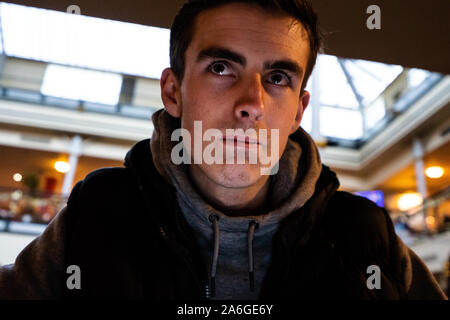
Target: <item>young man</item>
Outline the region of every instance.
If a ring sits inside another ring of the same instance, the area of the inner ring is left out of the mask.
[[[152,139],[138,142],[127,155],[124,168],[98,169],[76,185],[66,206],[51,223],[43,234],[22,251],[14,264],[0,271],[0,298],[68,298],[241,299],[275,298],[280,299],[445,299],[444,295],[423,262],[395,235],[388,213],[368,200],[338,190],[338,181],[334,173],[321,163],[318,151],[310,136],[298,126],[309,101],[309,93],[304,89],[315,62],[319,44],[316,16],[306,1],[236,1],[192,0],[178,12],[171,30],[171,68],[164,70],[161,79],[161,93],[165,109],[154,113],[153,120],[155,129]],[[260,156],[264,151],[271,155],[264,162]],[[176,138],[183,136],[181,147]],[[258,156],[256,161],[250,161],[253,154]],[[238,162],[239,153],[245,161]]]

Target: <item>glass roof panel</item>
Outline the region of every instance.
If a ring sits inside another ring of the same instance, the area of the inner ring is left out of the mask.
[[[346,109],[330,107],[322,107],[320,111],[320,131],[322,135],[345,139],[349,139],[353,140],[356,139],[361,138],[363,134],[363,130],[361,113],[357,110]]]
[[[385,100],[381,97],[377,99],[376,99],[372,104],[365,109],[365,121],[367,129],[371,129],[372,128],[385,116],[386,112],[385,104]]]
[[[169,30],[165,29],[115,21],[84,16],[5,3],[1,3],[0,7],[5,51],[7,55],[29,59],[61,64],[95,69],[153,78],[159,78],[163,69],[169,65]]]
[[[422,83],[430,74],[430,72],[425,70],[413,68],[408,71],[408,85],[412,88],[416,87]]]
[[[57,65],[48,65],[44,77],[41,92],[46,95],[70,99],[86,101],[105,104],[114,105],[118,104],[122,81],[121,75],[107,72],[89,70]]]
[[[306,132],[311,133],[312,125],[312,109],[310,105],[309,107],[307,107],[303,114],[301,121],[301,126]]]
[[[362,98],[363,105],[366,105],[375,100],[397,76],[401,73],[403,69],[401,66],[393,65],[389,65],[381,63],[361,60],[345,60],[343,62],[351,76],[356,89],[358,93]]]
[[[347,81],[345,76],[335,56],[325,55],[319,55],[317,63],[318,67],[316,71],[319,70],[320,94],[320,103],[325,105],[334,106],[338,106],[350,108],[358,108],[359,106],[358,102],[355,97],[350,86]]]

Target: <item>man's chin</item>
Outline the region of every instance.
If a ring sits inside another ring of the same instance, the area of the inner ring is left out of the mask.
[[[257,183],[261,179],[265,177],[261,175],[261,166],[253,164],[224,164],[218,165],[203,165],[202,170],[209,178],[219,185],[229,188],[244,188],[249,187]]]

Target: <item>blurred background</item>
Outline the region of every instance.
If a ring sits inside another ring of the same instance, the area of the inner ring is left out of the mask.
[[[119,1],[91,1],[83,0],[74,5],[67,1],[16,1],[0,3],[0,265],[13,263],[18,253],[44,229],[65,202],[74,184],[91,171],[103,167],[122,166],[125,154],[133,144],[152,135],[151,114],[163,107],[160,97],[159,78],[162,70],[169,65],[169,27],[181,1],[150,1],[143,3],[127,3]],[[449,0],[431,1],[425,8],[420,1],[399,2],[377,1],[347,1],[345,9],[336,1],[314,0],[313,5],[318,13],[326,38],[326,44],[307,87],[311,94],[311,100],[301,124],[312,136],[320,148],[322,161],[337,173],[341,183],[341,189],[369,198],[388,210],[395,224],[396,232],[426,263],[448,295],[450,244],[450,82]],[[366,8],[371,4],[378,4],[381,9],[381,30],[368,30]]]

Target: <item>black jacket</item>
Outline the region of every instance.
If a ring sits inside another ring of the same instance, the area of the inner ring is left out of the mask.
[[[153,164],[148,139],[136,144],[128,154],[123,168],[104,168],[91,173],[74,187],[66,206],[49,225],[44,233],[23,250],[13,265],[0,269],[0,298],[52,299],[57,298],[203,299],[208,297],[206,268],[194,241],[195,236],[180,212],[173,187],[160,176]],[[345,192],[336,191],[339,185],[335,173],[324,166],[314,194],[302,208],[288,216],[282,223],[274,239],[272,261],[262,287],[261,298],[266,299],[441,299],[445,297],[431,274],[417,256],[403,244],[395,234],[392,222],[386,211],[368,200]],[[81,271],[81,289],[67,289],[67,267],[71,265],[78,265]],[[377,265],[381,271],[381,289],[369,289],[367,285],[367,267]]]

